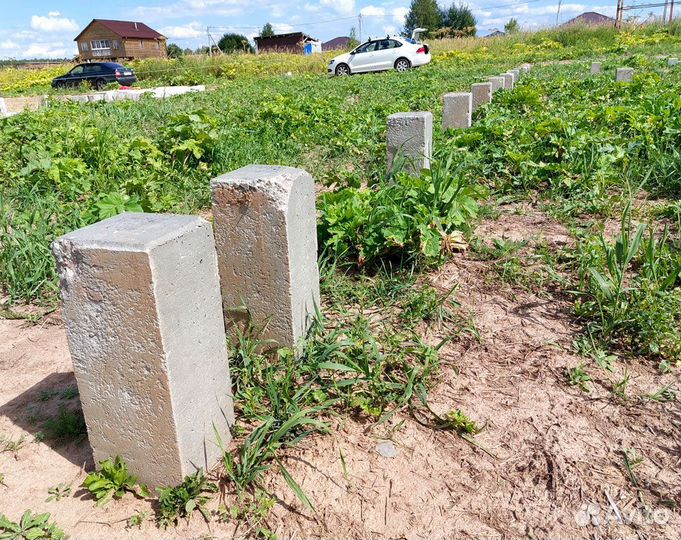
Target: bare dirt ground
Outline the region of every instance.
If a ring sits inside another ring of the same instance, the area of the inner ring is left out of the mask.
[[[678,391],[678,373],[661,375],[649,361],[619,361],[613,374],[590,366],[593,381],[590,394],[567,384],[565,369],[585,361],[571,352],[572,341],[579,333],[566,300],[544,298],[501,283],[490,273],[488,264],[461,253],[430,278],[442,290],[458,284],[457,299],[472,314],[481,339],[452,342],[441,350],[441,374],[430,396],[432,408],[440,414],[459,408],[484,428],[473,445],[453,433],[424,427],[406,412],[379,428],[354,418],[337,419],[333,435],[308,438],[285,458],[286,466],[315,505],[315,512],[305,511],[280,476],[269,475],[268,488],[278,499],[266,523],[280,538],[548,538],[673,538],[681,530],[678,402],[660,403],[645,398],[669,383]],[[33,441],[41,421],[71,402],[57,395],[45,399],[45,390],[63,390],[75,385],[62,323],[57,313],[37,325],[0,319],[0,435],[16,439],[23,435],[26,442],[16,453],[0,452],[0,471],[6,478],[0,488],[0,510],[15,521],[26,508],[50,512],[72,538],[140,538],[239,537],[249,533],[231,523],[206,525],[197,514],[190,523],[164,531],[149,521],[140,529],[125,529],[125,519],[138,510],[153,510],[150,503],[129,496],[100,510],[77,488],[93,465],[87,440],[66,445]],[[534,208],[509,206],[498,220],[487,221],[477,232],[485,238],[501,237],[560,246],[570,242],[568,231]],[[44,502],[49,487],[71,482],[75,495],[57,502]],[[626,400],[613,397],[613,383],[622,379],[625,368],[631,377]],[[375,450],[378,441],[390,439],[398,450],[394,458],[383,457]],[[630,475],[625,465],[624,452],[643,458]],[[425,336],[435,344],[444,334],[436,331]]]

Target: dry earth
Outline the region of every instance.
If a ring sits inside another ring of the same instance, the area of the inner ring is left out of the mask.
[[[589,395],[566,383],[565,369],[584,360],[571,352],[572,341],[579,333],[566,300],[540,297],[498,282],[487,264],[462,253],[429,279],[443,290],[458,284],[457,299],[472,313],[481,339],[456,341],[442,349],[440,381],[430,394],[432,408],[440,413],[459,408],[485,428],[476,438],[478,447],[452,433],[429,428],[406,413],[377,428],[357,418],[338,420],[333,435],[310,438],[286,457],[286,465],[316,507],[314,513],[304,510],[281,477],[270,475],[266,483],[278,500],[266,524],[282,538],[318,537],[329,538],[673,538],[681,531],[678,401],[662,404],[645,398],[668,384],[679,390],[677,373],[662,375],[648,361],[620,361],[614,374],[590,367],[594,382]],[[169,538],[246,536],[250,532],[231,523],[206,525],[197,514],[190,523],[165,531],[148,522],[140,529],[125,529],[125,521],[136,509],[153,511],[150,503],[129,496],[100,510],[78,487],[93,465],[87,441],[63,445],[33,440],[43,418],[56,414],[61,403],[77,407],[77,398],[65,401],[58,394],[41,401],[44,390],[65,390],[75,385],[62,322],[56,314],[33,326],[20,321],[0,320],[0,436],[27,439],[17,453],[0,453],[0,471],[6,478],[0,488],[0,510],[14,520],[26,509],[49,511],[72,538]],[[485,222],[477,231],[484,238],[503,237],[560,247],[570,242],[568,231],[531,206],[509,206],[498,220]],[[44,502],[49,488],[59,483],[72,483],[75,495],[57,502]],[[623,377],[625,367],[631,376],[626,400],[613,398],[612,385]],[[624,452],[633,450],[644,460],[634,468],[638,489],[625,467]],[[375,449],[381,439],[391,439],[397,450],[395,458],[382,457]],[[431,331],[425,338],[437,343],[444,332]],[[343,452],[347,473],[340,462]]]

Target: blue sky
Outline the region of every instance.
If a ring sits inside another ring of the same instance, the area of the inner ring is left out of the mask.
[[[207,43],[206,27],[210,26],[215,39],[226,31],[235,31],[251,37],[255,36],[264,23],[271,22],[277,32],[302,31],[323,40],[347,34],[352,26],[358,26],[358,13],[363,15],[364,37],[399,32],[410,0],[262,0],[255,2],[251,0],[108,0],[104,2],[93,2],[89,0],[0,0],[3,15],[0,21],[0,58],[69,57],[77,52],[72,38],[93,18],[104,18],[143,21],[181,46],[194,48]],[[532,29],[553,25],[556,20],[557,3],[544,0],[475,0],[468,3],[477,18],[479,35],[483,35],[496,28],[502,28],[510,17],[516,17],[523,28]],[[584,11],[596,11],[608,15],[614,15],[616,0],[601,0],[577,2],[567,0],[562,3],[559,20],[563,22]],[[446,0],[439,0],[442,6],[447,4]]]

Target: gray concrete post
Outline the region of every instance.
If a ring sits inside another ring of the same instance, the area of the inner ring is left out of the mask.
[[[514,79],[514,83],[517,83],[519,80],[521,76],[521,71],[518,69],[513,69],[508,71],[513,75]]]
[[[261,338],[274,341],[278,346],[295,346],[306,334],[315,313],[315,305],[319,305],[319,275],[317,263],[317,249],[315,191],[313,178],[304,170],[281,166],[250,165],[215,178],[211,183],[215,234],[225,319],[228,326],[244,319],[247,315],[240,305],[248,309],[257,328],[264,327]]]
[[[514,78],[512,74],[510,73],[504,73],[500,76],[502,76],[504,80],[504,84],[503,88],[507,90],[512,89],[513,89],[514,85]]]
[[[679,59],[677,58],[669,58],[668,61],[668,66],[674,66],[678,65],[679,61]]]
[[[492,82],[487,82],[485,83],[476,83],[471,85],[472,101],[472,107],[473,111],[477,110],[480,106],[486,103],[490,103],[492,99]]]
[[[433,117],[431,112],[401,112],[390,115],[387,120],[387,169],[391,171],[397,162],[404,160],[404,170],[418,176],[423,168],[430,168],[430,162],[432,158],[432,135]]]
[[[591,67],[591,74],[600,74],[602,69],[602,65],[601,62],[592,62]]]
[[[504,88],[505,82],[505,81],[504,77],[500,76],[493,76],[488,78],[488,79],[492,86],[492,94],[499,90]]]
[[[214,425],[226,443],[230,438],[229,426],[233,423],[233,408],[226,342],[212,229],[208,222],[195,216],[125,213],[59,237],[52,246],[60,278],[64,321],[90,442],[96,462],[118,455],[124,458],[131,473],[150,486],[175,485],[200,467],[210,469],[221,456],[212,430]]]
[[[634,70],[633,68],[617,68],[616,73],[616,82],[632,82],[633,78]]]
[[[464,93],[448,93],[443,96],[443,129],[458,128],[466,128],[471,127],[472,107],[472,93],[462,92]]]

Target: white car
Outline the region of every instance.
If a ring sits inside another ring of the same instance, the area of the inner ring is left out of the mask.
[[[398,36],[388,36],[380,39],[372,39],[360,45],[350,52],[338,56],[332,59],[328,66],[328,74],[340,76],[393,69],[400,72],[406,71],[413,67],[419,67],[427,64],[432,60],[428,45],[422,43],[413,37],[409,38]]]

